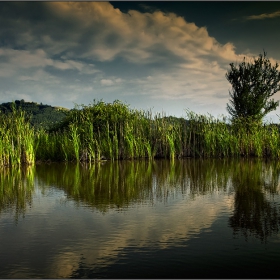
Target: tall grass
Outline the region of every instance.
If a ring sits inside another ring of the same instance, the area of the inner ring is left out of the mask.
[[[0,112],[0,165],[14,165],[22,163],[33,164],[35,160],[35,156],[34,141],[35,137],[34,134],[34,130],[31,126],[27,119],[25,112],[21,110],[16,110],[14,106],[11,113],[7,114]]]
[[[116,160],[120,159],[157,158],[167,158],[172,160],[183,157],[209,158],[216,157],[246,157],[250,156],[276,158],[280,158],[280,137],[277,125],[268,124],[264,125],[247,119],[240,119],[232,122],[225,117],[219,119],[209,115],[200,115],[193,112],[187,111],[186,118],[178,118],[167,116],[163,113],[154,114],[150,111],[135,110],[119,101],[108,103],[101,101],[95,101],[91,104],[77,106],[69,112],[64,121],[58,126],[48,131],[42,129],[35,131],[30,125],[23,111],[14,109],[10,115],[0,114],[0,165],[13,165],[25,163],[32,164],[37,160],[48,161],[82,161],[89,162],[104,159]]]

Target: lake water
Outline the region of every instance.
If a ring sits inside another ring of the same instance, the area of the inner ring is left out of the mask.
[[[250,159],[218,159],[214,160],[184,159],[185,160],[125,161],[105,162],[88,165],[56,163],[39,165],[23,168],[4,168],[0,170],[0,278],[279,278],[280,244],[280,179],[280,163],[275,161],[268,162]]]

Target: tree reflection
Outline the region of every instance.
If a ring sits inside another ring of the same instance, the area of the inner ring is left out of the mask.
[[[280,209],[276,202],[273,202],[273,195],[277,193],[279,167],[278,163],[272,163],[268,164],[262,161],[245,160],[240,162],[235,165],[235,169],[232,173],[232,183],[235,190],[235,194],[234,211],[233,216],[229,218],[229,224],[233,229],[235,236],[239,231],[247,240],[248,236],[252,235],[266,242],[268,237],[279,232],[280,220]],[[268,195],[272,196],[270,200],[266,199]]]

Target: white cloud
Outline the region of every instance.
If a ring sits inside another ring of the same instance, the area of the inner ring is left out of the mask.
[[[103,79],[99,82],[103,85],[107,86],[111,86],[115,83],[110,79]]]
[[[106,86],[120,85],[120,84],[124,82],[124,80],[120,78],[118,78],[112,77],[114,78],[106,79],[101,79],[100,81],[101,85]]]

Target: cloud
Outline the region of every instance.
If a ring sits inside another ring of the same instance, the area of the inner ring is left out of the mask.
[[[0,60],[2,56],[4,59],[4,61],[0,61],[0,77],[7,77],[13,75],[18,72],[22,69],[42,69],[46,67],[52,67],[59,70],[75,70],[84,74],[93,74],[100,71],[95,69],[93,64],[88,64],[72,60],[67,60],[55,59],[49,58],[45,51],[42,49],[38,49],[34,51],[26,50],[17,50],[4,48],[0,48]]]
[[[14,25],[12,34],[17,34],[12,40],[15,45],[23,47],[27,50],[43,51],[49,56],[60,55],[69,60],[84,58],[96,61],[112,61],[117,58],[121,57],[132,63],[150,63],[169,61],[188,61],[194,57],[213,55],[221,59],[232,60],[235,56],[234,46],[230,43],[223,45],[219,44],[214,37],[209,36],[207,29],[188,22],[184,18],[172,13],[165,13],[158,11],[142,13],[135,10],[130,10],[125,14],[107,2],[46,2],[36,4],[43,7],[48,11],[49,15],[44,21],[36,25],[28,18],[21,17]],[[64,69],[68,66],[59,62],[53,62],[54,67]]]
[[[20,4],[3,2],[2,7],[7,7],[0,12],[0,76],[2,87],[2,94],[7,91],[32,96],[37,99],[42,98],[55,102],[59,101],[61,106],[70,106],[69,101],[88,103],[94,98],[121,99],[135,99],[138,106],[140,98],[152,106],[160,101],[172,102],[177,100],[181,104],[186,101],[204,106],[218,103],[225,108],[226,104],[223,96],[228,97],[229,84],[224,77],[230,62],[240,61],[246,54],[237,55],[234,44],[230,42],[222,44],[209,34],[206,27],[200,27],[173,13],[165,13],[161,11],[148,9],[144,12],[133,10],[122,12],[108,2],[21,2]],[[40,11],[40,18],[34,11]],[[3,95],[0,100],[7,98]]]
[[[184,18],[173,13],[166,13],[159,11],[141,13],[135,10],[130,10],[125,14],[107,2],[46,2],[38,4],[46,9],[50,15],[42,23],[34,25],[31,19],[22,17],[14,25],[12,34],[17,34],[9,41],[13,41],[15,45],[30,49],[43,49],[49,55],[64,55],[67,59],[78,58],[85,58],[100,61],[111,61],[120,56],[133,63],[150,63],[175,57],[182,60],[187,60],[193,56],[205,56],[211,54],[229,60],[235,55],[234,46],[230,44],[220,45],[214,37],[209,36],[207,29],[186,21]]]
[[[140,3],[139,6],[140,7],[146,11],[151,12],[156,11],[154,10],[159,10],[154,7],[150,5],[144,4],[145,3]],[[148,3],[150,4],[152,2]]]
[[[260,20],[270,18],[280,17],[280,11],[275,11],[277,12],[270,13],[266,13],[258,15],[253,15],[245,17],[246,20]]]
[[[110,79],[101,79],[101,81],[100,81],[102,85],[109,86],[113,85],[115,83]]]
[[[101,79],[100,81],[101,85],[108,86],[116,85],[122,83],[124,80],[120,78],[114,78],[112,79]]]

